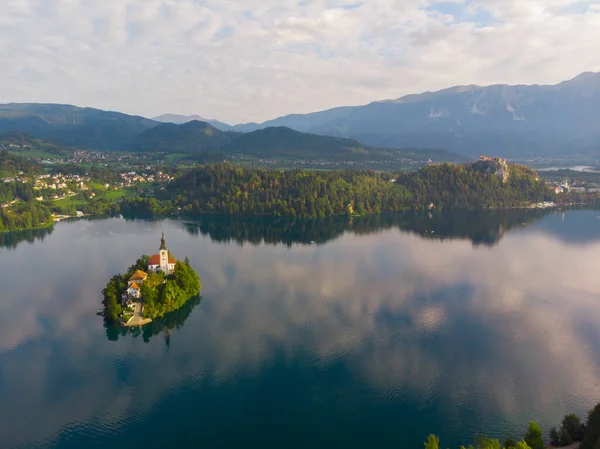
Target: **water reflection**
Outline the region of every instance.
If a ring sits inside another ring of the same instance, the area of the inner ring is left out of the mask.
[[[15,249],[20,243],[25,242],[32,243],[39,239],[42,240],[47,236],[52,233],[54,227],[48,227],[50,228],[34,229],[23,231],[18,231],[7,233],[0,233],[0,248]]]
[[[512,228],[526,226],[553,212],[537,210],[512,210],[510,211],[464,212],[441,212],[422,214],[381,215],[362,217],[340,217],[315,220],[271,219],[201,216],[194,220],[184,222],[187,231],[192,235],[208,235],[213,241],[224,242],[250,243],[256,245],[264,243],[271,244],[283,244],[289,247],[295,243],[325,243],[335,239],[347,232],[358,234],[370,234],[396,228],[428,238],[443,239],[454,238],[469,239],[475,245],[481,244],[491,246],[499,242],[505,232]]]
[[[142,327],[128,327],[116,326],[105,323],[106,337],[111,341],[118,341],[120,337],[130,336],[137,337],[141,336],[145,343],[149,343],[151,338],[156,335],[163,334],[166,346],[169,347],[173,330],[178,330],[182,328],[185,322],[190,316],[194,308],[200,304],[202,299],[200,295],[190,299],[184,306],[177,310],[167,314],[161,318],[153,320],[151,323]]]
[[[600,399],[600,311],[598,307],[600,242],[590,231],[588,244],[573,244],[569,234],[597,226],[596,212],[569,212],[565,218],[552,214],[528,226],[503,224],[503,237],[479,224],[499,221],[459,218],[442,222],[454,239],[426,238],[395,223],[386,229],[353,223],[322,245],[283,245],[247,244],[244,235],[260,236],[251,225],[200,223],[194,227],[200,235],[189,235],[190,225],[175,221],[153,222],[113,220],[60,224],[47,239],[0,254],[2,297],[0,304],[0,432],[5,446],[82,447],[94,444],[104,447],[171,446],[176,432],[178,447],[218,447],[305,448],[317,439],[326,447],[363,448],[421,447],[424,436],[433,431],[441,435],[446,447],[457,447],[482,431],[497,436],[521,434],[529,419],[536,419],[547,429],[568,412],[583,412]],[[124,270],[134,255],[151,251],[163,229],[175,255],[188,256],[203,282],[203,299],[179,316],[143,329],[137,337],[118,334],[118,341],[107,341],[107,331],[94,313],[101,300],[99,293],[110,275]],[[295,229],[266,232],[272,242],[298,242]],[[207,229],[224,239],[228,228],[241,245],[216,243]],[[472,242],[488,239],[499,243],[489,247],[474,246]],[[309,228],[301,237],[316,241],[320,234]],[[28,282],[31,273],[36,273],[36,283]]]

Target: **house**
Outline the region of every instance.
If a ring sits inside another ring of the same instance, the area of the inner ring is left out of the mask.
[[[127,292],[130,297],[136,298],[140,298],[141,294],[141,289],[139,285],[135,282],[128,287]]]
[[[166,246],[166,241],[163,233],[162,235],[160,248],[159,250],[159,254],[152,255],[149,261],[148,270],[156,271],[162,271],[166,274],[172,274],[175,269],[176,259],[171,256]]]
[[[148,276],[148,274],[141,270],[137,270],[130,278],[128,281],[128,287],[135,283],[140,284],[144,282]]]

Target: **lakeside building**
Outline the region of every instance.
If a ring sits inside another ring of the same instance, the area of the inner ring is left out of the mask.
[[[173,273],[175,269],[176,259],[170,255],[168,250],[166,246],[166,241],[163,233],[162,235],[160,248],[159,253],[151,256],[148,266],[148,270],[155,271],[162,271],[168,275]]]
[[[147,270],[155,272],[162,271],[168,275],[173,273],[175,269],[176,259],[170,255],[166,245],[166,240],[163,232],[161,239],[159,254],[156,254],[150,257]],[[128,280],[126,294],[123,295],[123,304],[131,308],[134,308],[136,302],[140,302],[142,298],[141,291],[141,285],[145,282],[148,277],[148,273],[138,269]]]

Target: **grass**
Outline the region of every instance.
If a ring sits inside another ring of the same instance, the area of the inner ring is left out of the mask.
[[[48,152],[44,150],[40,149],[33,149],[29,150],[10,151],[11,153],[25,158],[40,159],[61,159],[65,157],[65,155],[61,155],[54,153]]]
[[[126,188],[122,188],[118,190],[111,189],[106,192],[103,197],[108,201],[117,201],[124,198],[134,196],[136,191],[130,187]]]
[[[189,158],[191,156],[188,154],[178,153],[175,153],[166,155],[164,159],[166,163],[171,164],[176,164],[181,160]]]
[[[86,203],[86,201],[82,199],[77,196],[69,196],[71,197],[67,197],[57,200],[56,199],[54,205],[59,206],[70,206],[72,205],[77,206],[82,205]]]

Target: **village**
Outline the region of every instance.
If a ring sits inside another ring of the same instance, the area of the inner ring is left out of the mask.
[[[110,183],[94,179],[88,175],[70,174],[59,173],[28,176],[21,172],[16,176],[1,178],[0,182],[7,183],[19,183],[32,186],[37,201],[58,201],[80,196],[82,200],[91,200],[100,196],[105,196],[109,199],[125,196],[128,192],[123,191],[119,194],[120,190],[147,186],[153,184],[165,184],[172,180],[172,176],[161,171],[147,170],[149,171],[140,173],[134,171],[118,175]],[[4,208],[20,200],[16,198],[10,202],[0,203],[0,207]]]

